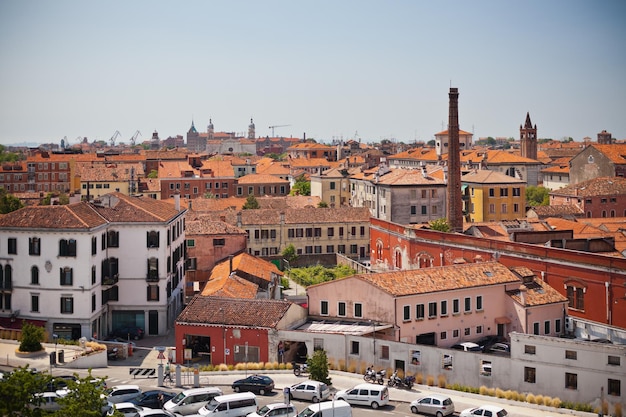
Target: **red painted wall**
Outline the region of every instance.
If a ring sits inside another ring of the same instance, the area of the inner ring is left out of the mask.
[[[393,265],[393,250],[398,247],[405,248],[412,263],[419,253],[426,253],[433,258],[433,266],[451,265],[457,257],[473,263],[478,255],[485,261],[494,259],[494,254],[498,253],[500,262],[508,267],[525,266],[533,271],[550,285],[566,297],[565,284],[574,282],[585,288],[584,303],[584,310],[568,308],[567,314],[586,319],[623,328],[626,328],[626,259],[534,245],[485,239],[462,235],[425,230],[407,228],[403,226],[372,218],[370,231],[371,263],[375,266],[377,259],[376,244],[379,239],[383,242],[382,261],[386,261],[388,265]],[[407,260],[403,259],[403,268],[407,267]]]

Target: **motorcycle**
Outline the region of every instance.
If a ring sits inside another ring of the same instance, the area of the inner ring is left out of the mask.
[[[118,358],[118,348],[114,348],[112,349],[107,351],[107,356],[108,360],[117,360]]]
[[[380,385],[384,385],[384,380],[386,375],[386,371],[387,370],[383,369],[382,370],[376,373],[376,378],[375,382],[379,384]]]
[[[366,382],[372,383],[376,382],[376,378],[377,374],[373,368],[371,366],[367,368],[363,377]]]
[[[300,364],[294,362],[292,365],[293,365],[293,371],[295,376],[299,376],[304,373],[304,374],[309,373],[308,363]]]
[[[413,376],[405,376],[402,381],[403,384],[406,389],[411,390],[415,382],[415,377]]]
[[[388,384],[389,387],[395,387],[402,388],[411,389],[415,381],[415,376],[406,376],[403,378],[398,377],[397,372],[398,371],[394,371],[394,372],[390,378]]]

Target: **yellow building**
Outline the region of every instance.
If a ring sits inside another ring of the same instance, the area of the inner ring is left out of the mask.
[[[510,220],[514,220],[525,216],[525,191],[526,183],[522,180],[514,178],[498,172],[486,170],[476,170],[462,176],[463,204],[464,215],[467,222],[484,222]]]

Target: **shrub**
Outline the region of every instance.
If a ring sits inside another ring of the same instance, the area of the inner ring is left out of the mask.
[[[350,360],[348,364],[347,371],[351,373],[356,373],[357,365],[355,361],[351,360]]]
[[[218,370],[221,371],[228,371],[228,366],[223,363],[218,365]]]
[[[543,395],[540,394],[535,396],[535,404],[542,405],[543,403]]]
[[[505,393],[502,389],[498,388],[496,390],[496,397],[499,398],[505,398]]]
[[[556,408],[560,408],[562,403],[561,400],[557,397],[556,397],[551,400],[551,406]]]
[[[526,402],[531,403],[529,404],[534,404],[536,403],[536,399],[534,394],[530,393],[526,395]]]
[[[423,384],[424,378],[423,374],[420,372],[419,371],[416,375],[416,379],[415,383],[418,384]]]
[[[508,400],[512,400],[517,397],[517,393],[511,390],[507,390],[506,392],[505,390],[504,397]]]
[[[44,339],[44,328],[42,327],[36,326],[27,322],[23,322],[21,336],[21,342],[19,346],[19,351],[24,352],[38,352],[44,349],[41,343]]]
[[[616,403],[614,407],[614,413],[615,417],[623,417],[623,414],[622,407],[621,403]]]
[[[438,374],[438,387],[443,388],[447,387],[446,386],[446,379],[445,375],[440,374],[439,376]]]
[[[544,396],[543,399],[543,405],[548,406],[550,406],[552,402],[552,398],[548,396]]]
[[[338,364],[338,370],[343,371],[347,370],[346,369],[346,364],[344,359],[339,359]]]
[[[426,381],[428,386],[434,386],[435,382],[434,376],[430,375],[428,375]]]
[[[608,415],[609,413],[609,405],[607,401],[605,400],[603,400],[601,406],[602,414],[604,415]]]

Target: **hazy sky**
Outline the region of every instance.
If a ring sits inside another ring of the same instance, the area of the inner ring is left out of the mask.
[[[270,125],[291,125],[274,129],[277,136],[309,137],[322,141],[359,137],[365,142],[393,139],[407,142],[430,139],[447,127],[449,86],[459,88],[459,126],[479,137],[517,137],[528,111],[540,138],[591,137],[605,129],[619,139],[626,138],[626,0],[424,1],[348,1],[200,0],[168,1],[0,0],[0,143],[76,141],[78,137],[107,141],[119,130],[118,142],[127,142],[139,130],[139,141],[148,140],[156,129],[161,139],[187,132],[193,119],[198,130],[204,132],[211,117],[216,131],[245,132],[252,117],[259,136],[271,135]]]

